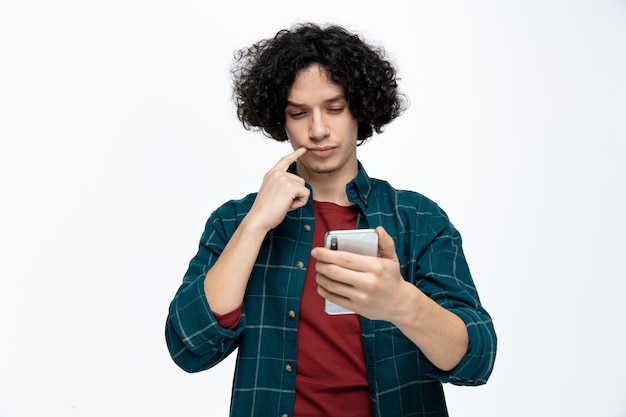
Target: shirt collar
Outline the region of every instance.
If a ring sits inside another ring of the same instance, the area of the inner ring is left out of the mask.
[[[363,209],[368,206],[368,201],[372,188],[371,180],[359,160],[358,165],[358,172],[356,177],[346,185],[346,190],[348,198],[352,203],[361,204]]]
[[[348,199],[352,202],[361,206],[362,209],[368,206],[368,201],[372,189],[371,180],[360,161],[358,161],[358,172],[355,178],[350,181],[346,186],[346,191]],[[296,163],[294,162],[289,166],[288,172],[296,174]]]

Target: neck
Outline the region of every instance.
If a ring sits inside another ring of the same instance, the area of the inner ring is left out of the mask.
[[[332,202],[338,205],[345,206],[353,205],[348,199],[345,189],[346,184],[343,184],[339,187],[333,185],[331,186],[325,183],[317,185],[311,182],[311,186],[313,190],[313,196],[316,201]]]
[[[336,172],[324,173],[314,173],[307,170],[298,164],[297,170],[299,175],[304,178],[306,182],[310,185],[313,191],[313,198],[317,201],[331,202],[343,206],[353,205],[348,199],[346,192],[346,185],[356,176],[358,169],[342,172],[341,174]]]

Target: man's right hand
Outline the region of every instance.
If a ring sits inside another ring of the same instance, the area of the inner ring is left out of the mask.
[[[280,159],[277,164],[266,173],[264,177],[256,198],[250,211],[246,217],[248,223],[261,228],[266,233],[280,224],[288,212],[304,206],[307,202],[311,192],[305,185],[304,179],[287,171],[290,165],[307,152],[307,148],[301,147]]]

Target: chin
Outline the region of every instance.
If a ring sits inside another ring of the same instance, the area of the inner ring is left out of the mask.
[[[318,174],[330,174],[337,171],[338,167],[334,164],[330,163],[313,163],[309,164],[306,164],[306,169],[313,173]]]

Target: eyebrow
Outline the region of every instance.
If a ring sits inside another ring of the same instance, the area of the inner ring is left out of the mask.
[[[339,94],[335,96],[328,99],[324,100],[324,103],[330,103],[340,101],[346,101],[345,95],[343,94]],[[287,101],[287,106],[302,107],[306,104],[302,104],[288,100]]]

